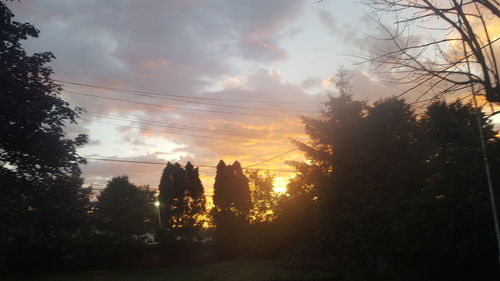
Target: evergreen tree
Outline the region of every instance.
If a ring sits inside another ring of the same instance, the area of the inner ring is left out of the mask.
[[[421,136],[421,143],[426,149],[426,157],[422,165],[425,169],[425,182],[412,202],[413,214],[408,221],[408,244],[413,246],[406,249],[410,262],[427,268],[437,276],[459,280],[483,280],[481,276],[487,276],[498,267],[496,260],[497,255],[491,208],[481,152],[476,119],[477,112],[471,105],[458,102],[448,103],[439,101],[430,105],[420,120]],[[498,186],[500,179],[500,152],[499,148],[500,140],[490,121],[481,112],[482,128],[489,154],[494,186]],[[500,198],[496,192],[496,201]]]
[[[496,267],[494,230],[475,117],[477,113],[470,104],[437,102],[429,106],[418,118],[406,102],[393,98],[381,100],[371,105],[355,100],[344,90],[339,96],[331,98],[321,118],[304,118],[305,128],[311,139],[311,145],[298,143],[310,162],[297,164],[299,176],[289,184],[289,195],[278,203],[276,223],[286,227],[283,244],[313,247],[323,253],[335,255],[337,266],[343,267],[351,277],[363,280],[385,271],[404,279],[411,275],[423,280],[490,280],[482,277],[491,276]],[[500,180],[499,139],[487,119],[482,129],[486,138],[495,183]]]
[[[168,162],[163,172],[160,182],[159,189],[160,193],[159,196],[163,221],[162,223],[171,233],[185,241],[191,242],[199,239],[198,235],[203,223],[203,217],[205,210],[205,199],[203,186],[199,178],[198,168],[195,168],[189,161],[184,169],[180,164],[176,163],[175,164]]]
[[[159,190],[159,199],[163,211],[161,216],[164,220],[166,228],[172,230],[177,230],[183,226],[183,217],[185,205],[184,200],[186,189],[185,172],[181,165],[177,163],[172,163],[168,162],[164,170],[160,181]]]
[[[204,216],[206,211],[205,206],[206,202],[205,201],[204,189],[199,176],[198,168],[196,168],[189,162],[185,165],[186,183],[186,190],[184,202],[185,206],[184,222],[185,234],[188,238],[188,240],[199,240],[199,233],[205,222]]]
[[[330,98],[322,117],[318,118],[304,118],[305,128],[311,139],[311,145],[299,143],[299,147],[305,152],[310,162],[297,165],[301,174],[290,186],[291,198],[282,202],[284,210],[304,210],[314,219],[309,223],[300,220],[298,224],[306,226],[305,232],[292,233],[297,239],[308,237],[317,250],[326,253],[336,253],[337,262],[345,268],[347,273],[370,274],[379,270],[384,262],[393,257],[401,257],[406,246],[404,226],[412,210],[408,204],[417,194],[424,180],[421,165],[425,156],[417,142],[418,126],[412,110],[404,101],[392,98],[379,101],[372,105],[353,99],[344,74],[337,85],[340,89],[340,96]]]
[[[214,186],[214,206],[211,211],[211,216],[213,221],[216,226],[216,243],[220,251],[225,255],[235,255],[240,249],[241,245],[240,240],[248,222],[248,216],[252,205],[249,186],[249,180],[244,174],[238,161],[236,161],[231,165],[226,165],[221,159],[218,164]]]
[[[218,164],[214,186],[214,204],[217,209],[230,211],[241,217],[246,217],[248,214],[252,206],[248,179],[244,174],[238,161],[236,161],[231,165],[226,165],[221,159]]]

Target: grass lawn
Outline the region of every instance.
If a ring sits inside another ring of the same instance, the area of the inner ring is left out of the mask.
[[[280,262],[272,260],[239,260],[233,261],[221,262],[198,266],[173,268],[159,268],[138,270],[107,272],[85,272],[45,275],[8,276],[6,281],[91,281],[95,280],[106,281],[195,281],[251,281],[274,280],[306,280],[323,279],[332,276],[329,272],[317,269],[293,269],[286,267]]]

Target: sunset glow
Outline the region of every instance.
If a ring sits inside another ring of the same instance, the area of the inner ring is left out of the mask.
[[[278,193],[284,193],[287,191],[287,187],[286,186],[288,183],[288,178],[278,177],[276,177],[274,181],[274,191]]]
[[[41,31],[40,38],[26,43],[29,51],[51,50],[58,59],[53,62],[55,77],[64,86],[63,97],[73,105],[85,108],[78,125],[69,125],[66,130],[71,134],[86,133],[90,135],[90,143],[78,151],[84,156],[147,162],[192,162],[200,167],[200,174],[208,195],[212,192],[216,164],[221,158],[227,162],[240,161],[242,165],[270,171],[275,175],[275,191],[283,193],[293,173],[272,170],[294,170],[285,161],[306,161],[304,155],[297,151],[269,161],[265,161],[293,148],[293,140],[305,141],[301,116],[318,117],[329,93],[336,96],[335,73],[340,66],[350,68],[355,95],[370,101],[396,93],[399,89],[381,83],[382,79],[365,65],[354,64],[352,56],[366,54],[366,46],[378,44],[365,34],[378,31],[364,13],[361,4],[351,1],[288,1],[270,4],[261,3],[249,6],[243,15],[237,3],[218,4],[201,18],[196,14],[197,2],[159,1],[146,6],[134,1],[121,3],[109,13],[96,12],[81,14],[90,4],[68,1],[57,3],[37,1],[8,2],[18,18],[35,24]],[[113,176],[127,174],[134,183],[157,188],[163,166],[159,165],[90,161],[82,168],[86,185],[102,186]],[[137,9],[147,16],[136,17]],[[498,25],[490,30],[495,37]]]
[[[158,280],[185,281],[211,280],[230,281],[283,280],[399,280],[500,280],[500,194],[500,2],[496,0],[284,0],[262,1],[240,0],[106,0],[0,0],[0,221],[0,275],[9,281],[48,280]]]

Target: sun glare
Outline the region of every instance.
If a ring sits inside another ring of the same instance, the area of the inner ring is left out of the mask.
[[[278,177],[277,176],[274,180],[274,189],[273,187],[274,192],[281,193],[285,193],[287,190],[288,178]]]

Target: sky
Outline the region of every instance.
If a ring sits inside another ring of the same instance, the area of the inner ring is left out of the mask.
[[[236,160],[244,167],[273,169],[276,187],[283,188],[294,173],[287,161],[305,160],[299,150],[295,150],[294,140],[307,141],[300,116],[318,117],[329,93],[336,96],[335,75],[340,66],[350,70],[354,96],[371,101],[396,94],[399,89],[383,82],[378,75],[358,58],[373,48],[380,48],[383,43],[372,38],[378,32],[367,8],[357,1],[343,0],[318,1],[308,0],[239,1],[153,0],[148,1],[116,0],[101,1],[93,0],[26,0],[8,4],[15,14],[15,20],[30,22],[41,31],[39,38],[24,41],[24,46],[28,52],[51,51],[57,58],[51,64],[54,71],[53,78],[63,82],[64,90],[60,95],[73,106],[86,109],[77,125],[67,125],[68,136],[84,133],[89,135],[90,142],[78,151],[81,156],[131,161],[192,163],[200,166],[200,175],[207,194],[211,194],[215,172],[214,166],[222,159],[228,164]],[[126,175],[137,185],[158,186],[164,165],[140,164],[90,160],[82,168],[85,183],[101,189],[112,176]],[[97,85],[102,87],[89,87],[76,84]]]

